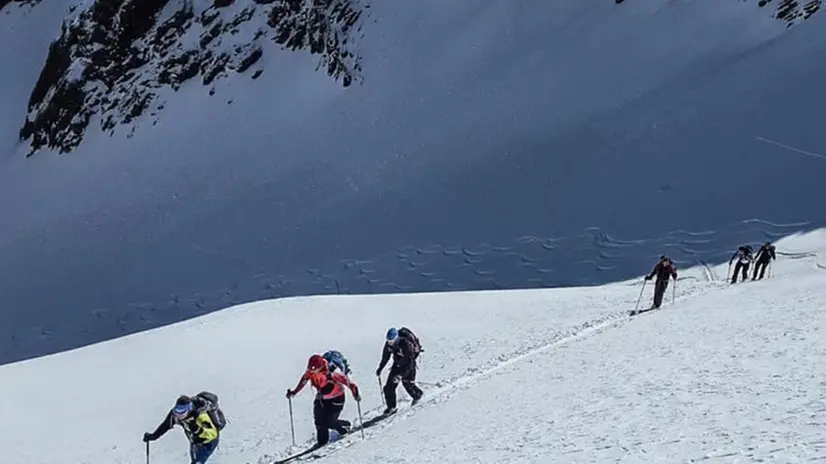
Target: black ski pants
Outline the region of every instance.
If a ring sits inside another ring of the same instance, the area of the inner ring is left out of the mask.
[[[752,281],[758,279],[758,270],[759,272],[759,279],[762,279],[764,277],[766,269],[770,262],[769,258],[765,260],[761,260],[757,262],[754,269]]]
[[[341,435],[347,434],[351,423],[348,421],[338,419],[344,407],[345,398],[343,394],[340,398],[326,399],[317,398],[314,403],[314,421],[317,433],[317,442],[320,444],[325,444],[329,442],[329,429],[335,430]]]
[[[397,407],[397,401],[396,390],[400,381],[407,393],[415,400],[419,399],[423,394],[422,390],[415,384],[416,374],[416,366],[414,361],[411,366],[402,369],[395,364],[391,367],[387,382],[384,387],[384,391],[387,407],[391,409]]]
[[[738,260],[735,265],[734,271],[731,279],[731,283],[737,283],[737,277],[738,273],[742,273],[742,280],[747,280],[748,272],[750,265],[748,262],[744,263]]]
[[[669,283],[669,278],[663,279],[657,279],[655,282],[654,299],[653,308],[660,308],[664,296]]]

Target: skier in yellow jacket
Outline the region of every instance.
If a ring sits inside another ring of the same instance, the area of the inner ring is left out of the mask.
[[[147,442],[157,440],[176,425],[181,425],[190,443],[190,450],[191,464],[204,464],[217,448],[219,441],[219,432],[226,423],[223,414],[217,407],[217,396],[207,392],[203,392],[193,397],[183,395],[178,398],[174,407],[168,413],[165,418],[153,433],[144,433],[143,441]]]

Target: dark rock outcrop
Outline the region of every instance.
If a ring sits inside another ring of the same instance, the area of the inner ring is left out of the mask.
[[[81,142],[93,116],[100,120],[100,128],[111,134],[121,126],[127,126],[150,110],[150,117],[158,117],[165,105],[160,96],[164,87],[177,92],[181,85],[198,77],[202,85],[211,86],[219,79],[246,72],[260,62],[268,47],[307,52],[319,56],[319,68],[346,87],[361,80],[361,61],[356,44],[361,34],[360,21],[365,10],[358,0],[213,0],[198,11],[191,0],[96,0],[91,6],[64,21],[60,37],[51,44],[47,58],[29,101],[29,111],[20,133],[20,138],[29,142],[33,153],[44,146],[66,154]],[[253,78],[259,77],[264,70],[259,68],[254,71]],[[216,88],[211,88],[208,93],[213,96]]]
[[[0,11],[2,11],[6,6],[11,4],[28,5],[35,5],[41,2],[43,0],[0,0]]]
[[[761,8],[773,3],[777,3],[774,13],[774,17],[787,22],[789,27],[796,22],[808,19],[820,9],[822,5],[822,0],[810,0],[806,1],[788,0],[782,0],[775,2],[772,0],[760,0],[758,4]]]

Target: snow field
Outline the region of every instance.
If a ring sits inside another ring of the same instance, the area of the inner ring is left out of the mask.
[[[422,404],[367,430],[367,441],[352,435],[329,458],[329,462],[494,462],[604,461],[667,462],[727,456],[785,460],[819,456],[818,430],[823,403],[817,363],[824,350],[817,345],[824,278],[817,256],[826,250],[826,232],[820,231],[779,241],[773,279],[730,287],[704,277],[725,274],[726,265],[680,271],[677,305],[670,306],[671,290],[663,310],[627,318],[639,294],[638,280],[591,288],[378,296],[314,297],[264,301],[231,308],[189,321],[47,357],[0,367],[0,432],[8,441],[6,456],[10,462],[140,463],[145,459],[140,434],[155,427],[178,394],[208,389],[218,393],[230,423],[210,464],[259,463],[285,453],[291,444],[286,390],[295,384],[310,354],[338,348],[348,357],[362,390],[364,412],[382,407],[374,374],[387,326],[411,326],[425,346],[419,378],[427,394]],[[185,437],[178,428],[152,445],[153,462],[186,461]],[[312,438],[311,392],[305,391],[293,401],[297,442]],[[72,425],[44,442],[42,425],[53,423],[58,410],[60,418],[73,417]],[[356,417],[355,403],[349,397],[344,417]],[[400,404],[406,407],[408,400],[400,388]],[[642,303],[651,301],[648,285]]]
[[[295,385],[311,353],[339,348],[350,360],[356,381],[362,385],[365,411],[382,405],[374,375],[387,326],[407,325],[420,335],[425,348],[420,379],[428,383],[447,382],[484,369],[490,364],[565,336],[568,329],[588,320],[604,317],[615,310],[617,294],[624,298],[626,306],[636,298],[637,290],[629,285],[613,289],[434,294],[355,297],[315,297],[265,301],[232,308],[189,321],[47,357],[0,366],[0,431],[16,444],[8,451],[15,462],[48,462],[58,457],[80,463],[128,463],[143,460],[142,432],[154,429],[178,394],[206,388],[217,393],[231,423],[211,464],[253,461],[266,454],[280,454],[291,442],[285,390]],[[70,417],[83,417],[82,427],[71,428],[49,440],[54,451],[44,453],[39,424],[50,420],[55,409]],[[185,437],[178,429],[152,445],[152,454],[157,460],[185,458]],[[294,400],[296,434],[299,442],[313,434],[310,392],[304,392]],[[350,399],[343,415],[354,417],[356,406]]]
[[[403,425],[388,430],[374,440],[354,446],[334,458],[336,463],[379,462],[383,459],[413,463],[462,462],[696,462],[796,462],[826,458],[826,442],[821,435],[826,416],[824,391],[822,331],[826,326],[824,284],[826,280],[813,253],[774,263],[775,278],[721,289],[718,283],[704,283],[674,306],[632,318],[621,318],[592,332],[537,351],[525,359],[495,371],[489,378],[475,383],[467,394],[456,395],[436,408],[424,408]],[[825,235],[820,232],[783,243],[793,248],[807,242],[823,251],[823,246],[812,243]],[[714,270],[725,274],[725,264]]]

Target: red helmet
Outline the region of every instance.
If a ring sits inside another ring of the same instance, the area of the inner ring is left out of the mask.
[[[307,366],[307,370],[313,372],[327,372],[328,364],[326,359],[320,355],[314,354],[309,358]]]

